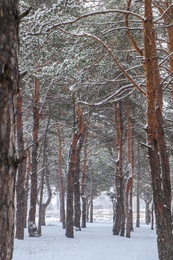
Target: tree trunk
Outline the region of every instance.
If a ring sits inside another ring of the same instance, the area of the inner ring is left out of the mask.
[[[49,115],[45,131],[44,135],[43,144],[43,156],[42,169],[43,169],[42,171],[40,183],[40,193],[39,210],[38,227],[38,235],[40,236],[42,235],[41,224],[42,220],[42,216],[43,210],[42,211],[43,197],[44,184],[46,172],[47,168],[48,170],[47,161],[46,149],[47,147],[47,135],[50,122],[50,115]]]
[[[86,224],[87,218],[86,213],[87,215],[87,200],[85,192],[85,181],[87,161],[87,147],[86,143],[87,145],[88,135],[88,131],[86,131],[84,142],[84,152],[83,167],[81,183],[81,189],[82,205],[82,228],[86,228]]]
[[[31,167],[32,165],[31,184],[30,201],[29,220],[29,221],[34,223],[35,225],[36,206],[37,196],[37,162],[38,142],[38,138],[39,124],[39,120],[40,114],[39,116],[40,104],[40,84],[39,79],[35,78],[35,91],[33,95],[33,137],[32,156],[32,162]]]
[[[41,212],[40,220],[41,226],[46,226],[45,215],[46,217],[46,209],[47,207],[45,203],[42,203]]]
[[[152,203],[151,216],[151,230],[154,230],[154,212],[153,203]]]
[[[124,201],[124,184],[122,168],[122,161],[123,137],[123,128],[122,113],[121,102],[117,103],[119,104],[115,104],[115,116],[116,136],[116,157],[117,155],[116,164],[116,172],[115,183],[117,194],[117,198],[116,211],[114,223],[113,228],[113,235],[119,235],[124,236],[125,230],[125,220]]]
[[[62,148],[61,133],[59,125],[57,125],[56,130],[57,128],[58,144],[58,176],[60,183],[60,220],[62,223],[62,228],[65,229],[65,196],[64,183],[62,169]]]
[[[149,160],[151,169],[153,196],[157,229],[157,235],[159,259],[162,260],[169,260],[173,259],[173,240],[172,236],[171,213],[171,189],[170,178],[169,157],[167,153],[165,140],[163,128],[162,123],[163,120],[162,115],[162,87],[160,81],[157,52],[156,47],[155,32],[152,14],[152,0],[145,0],[145,5],[144,38],[144,46],[145,62],[144,66],[146,75],[146,85],[147,107],[147,140],[149,148],[148,149]]]
[[[125,194],[126,194],[127,211],[126,209],[127,214],[126,219],[127,217],[126,226],[126,237],[130,238],[131,226],[131,214],[132,214],[131,212],[132,210],[130,206],[130,197],[129,195],[133,181],[133,178],[131,177],[129,177],[127,182]]]
[[[128,98],[127,103],[127,121],[128,129],[127,133],[128,147],[128,156],[129,174],[129,178],[127,182],[126,189],[126,215],[127,219],[126,226],[126,237],[130,238],[130,234],[133,229],[133,213],[132,209],[133,187],[134,167],[134,148],[133,137],[134,133],[132,125],[130,119],[130,102]]]
[[[77,139],[77,134],[73,134],[73,136],[69,154],[69,168],[67,174],[67,200],[66,219],[66,236],[70,238],[72,238],[74,237],[73,226],[73,181],[74,173],[76,165],[76,154],[78,138]]]
[[[24,239],[25,216],[25,202],[26,204],[25,195],[25,187],[26,167],[26,161],[25,156],[26,158],[26,153],[24,147],[23,133],[22,110],[22,96],[21,89],[18,94],[17,101],[17,138],[18,154],[18,158],[20,158],[21,162],[19,165],[18,170],[17,176],[16,191],[16,233],[15,237],[18,239]]]
[[[1,260],[11,260],[13,252],[14,230],[14,201],[15,179],[17,164],[15,153],[15,124],[16,102],[18,83],[18,1],[1,0],[0,11],[0,51],[0,122],[0,248]]]
[[[147,225],[151,222],[151,213],[150,209],[149,205],[150,207],[150,202],[146,201],[145,204],[145,221]]]
[[[30,151],[28,148],[26,151],[27,158],[26,161],[26,172],[25,187],[25,207],[24,211],[25,219],[25,229],[27,226],[27,216],[28,206],[28,202],[29,186],[29,182],[31,170],[31,164],[30,155]]]
[[[66,236],[70,238],[72,238],[74,237],[73,226],[73,194],[74,174],[76,169],[77,157],[77,145],[80,138],[83,133],[84,135],[85,130],[84,121],[83,119],[82,108],[79,104],[76,104],[76,101],[74,96],[75,116],[76,119],[77,117],[77,122],[75,120],[75,124],[77,123],[77,128],[73,134],[72,139],[71,145],[69,153],[69,162],[67,174],[67,198],[66,217]]]
[[[84,134],[82,134],[78,142],[77,149],[77,155],[76,168],[74,174],[74,186],[73,184],[74,192],[74,226],[75,226],[77,230],[81,230],[80,221],[81,215],[81,211],[80,194],[80,180],[79,182],[80,176],[80,158],[81,150],[83,146],[84,138],[85,137]]]
[[[92,171],[90,183],[90,217],[89,222],[92,223],[93,223],[93,168]]]
[[[136,216],[136,227],[140,227],[140,155],[139,144],[138,147],[138,166],[137,181],[137,192],[136,199],[137,197],[136,205],[137,203]]]

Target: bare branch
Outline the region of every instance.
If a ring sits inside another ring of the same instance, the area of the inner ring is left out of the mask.
[[[143,50],[139,48],[132,34],[131,33],[130,29],[128,29],[127,32],[129,38],[132,44],[132,45],[139,54],[139,55],[143,56]],[[128,12],[125,16],[125,23],[127,28],[129,28],[129,21],[128,17],[129,19],[129,15]],[[126,10],[129,11],[130,9],[131,4],[131,0],[128,0],[127,3],[127,5]]]

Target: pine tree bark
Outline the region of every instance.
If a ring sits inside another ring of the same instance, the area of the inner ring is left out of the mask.
[[[138,147],[138,166],[137,181],[137,196],[136,194],[137,199],[136,204],[137,204],[136,215],[136,227],[140,227],[140,155],[139,144]]]
[[[81,183],[81,189],[82,205],[82,228],[86,228],[87,214],[87,200],[85,192],[85,182],[87,166],[87,147],[86,143],[87,145],[88,135],[88,131],[86,131],[84,142],[84,152],[83,167]]]
[[[81,150],[83,146],[84,141],[84,137],[85,137],[84,133],[83,133],[80,138],[78,142],[77,149],[77,155],[76,168],[74,174],[74,208],[74,226],[75,226],[77,230],[81,230],[80,220],[81,216],[81,211],[80,194],[80,160]]]
[[[31,179],[31,184],[30,201],[29,220],[30,221],[34,223],[35,223],[36,208],[37,194],[37,161],[38,143],[38,139],[39,125],[40,113],[39,115],[40,107],[40,84],[39,79],[35,78],[35,88],[33,96],[33,140],[32,153],[32,157],[31,172],[32,170]]]
[[[1,0],[0,3],[0,70],[0,143],[0,256],[1,260],[11,260],[13,252],[14,230],[14,201],[15,181],[15,177],[17,165],[15,153],[15,121],[16,101],[18,85],[18,0],[11,1],[9,0]]]
[[[123,130],[122,111],[121,102],[117,103],[119,104],[115,104],[115,116],[116,136],[116,158],[117,156],[116,163],[116,170],[115,185],[117,193],[117,199],[116,210],[115,219],[113,227],[113,235],[119,235],[124,236],[125,230],[125,219],[124,200],[124,184],[122,168],[122,159],[123,137]]]
[[[60,220],[62,223],[62,228],[65,229],[65,193],[64,184],[62,168],[62,145],[61,134],[60,127],[58,124],[56,128],[57,129],[58,143],[58,176],[60,184]]]
[[[75,113],[77,120],[78,121],[74,123],[77,125],[77,128],[73,134],[69,154],[69,162],[67,174],[67,197],[66,216],[66,236],[70,238],[74,238],[73,223],[74,225],[73,218],[73,213],[74,213],[73,209],[74,195],[73,193],[74,189],[73,184],[74,186],[74,174],[76,169],[77,157],[77,145],[80,138],[85,131],[85,127],[83,118],[82,109],[81,105],[77,104],[75,99],[74,97]]]
[[[18,94],[17,101],[17,136],[18,154],[18,158],[22,159],[20,164],[19,164],[17,176],[16,189],[16,233],[15,237],[18,239],[24,239],[25,216],[25,202],[26,204],[25,197],[25,187],[26,167],[26,152],[24,148],[23,132],[23,128],[22,113],[23,113],[22,108],[22,94],[21,89]]]
[[[89,222],[92,223],[93,223],[93,168],[92,170],[90,184],[90,215]]]
[[[159,259],[162,260],[169,260],[173,259],[173,239],[172,235],[171,214],[171,187],[170,178],[169,157],[167,153],[165,140],[163,128],[162,123],[162,87],[160,81],[157,52],[156,49],[156,43],[154,26],[152,12],[152,0],[145,0],[145,20],[143,25],[144,27],[144,50],[145,60],[144,67],[146,76],[147,118],[147,141],[149,147],[148,152],[151,171],[153,193],[153,197],[157,229],[157,236]]]

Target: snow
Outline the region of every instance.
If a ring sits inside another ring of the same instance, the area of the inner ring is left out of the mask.
[[[87,228],[81,230],[83,231],[74,231],[75,239],[66,238],[65,234],[65,230],[62,229],[61,224],[56,222],[52,225],[48,225],[42,228],[42,237],[36,238],[28,237],[27,230],[25,230],[25,240],[19,240],[15,239],[13,260],[82,260],[130,260],[157,260],[158,258],[157,250],[156,233],[155,231],[151,230],[150,226],[142,223],[140,228],[134,227],[134,232],[132,232],[131,238],[116,236],[112,235],[112,222],[102,223],[87,223]]]

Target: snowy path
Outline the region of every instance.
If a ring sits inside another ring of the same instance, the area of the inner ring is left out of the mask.
[[[112,223],[99,223],[87,224],[87,228],[81,231],[75,232],[75,238],[73,239],[66,238],[59,222],[56,226],[47,226],[42,228],[42,237],[38,238],[29,238],[26,229],[26,235],[24,241],[15,240],[15,248],[13,258],[13,260],[158,260],[157,252],[157,248],[155,231],[151,231],[149,226],[143,225],[139,228],[135,228],[135,232],[132,233],[132,237],[130,239],[123,237],[112,236]]]

